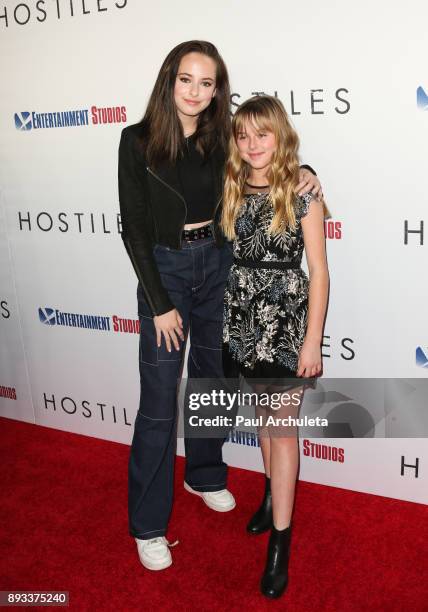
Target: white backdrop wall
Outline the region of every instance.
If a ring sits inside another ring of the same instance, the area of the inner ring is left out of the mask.
[[[320,175],[332,217],[326,231],[331,280],[331,294],[324,341],[324,375],[354,378],[382,377],[419,378],[428,375],[422,363],[428,344],[424,305],[427,301],[426,274],[426,169],[428,114],[425,24],[428,20],[428,6],[422,1],[341,2],[308,0],[304,3],[272,0],[262,5],[254,0],[215,3],[123,0],[28,0],[24,2],[0,1],[0,48],[2,64],[0,188],[2,192],[0,322],[1,337],[0,415],[129,444],[138,403],[138,334],[116,331],[120,319],[136,320],[136,278],[121,242],[117,182],[117,149],[121,128],[140,119],[163,58],[178,42],[198,38],[215,42],[230,69],[234,106],[257,91],[280,96],[301,138],[301,160],[311,164]],[[317,458],[315,447],[307,454],[302,440],[301,479],[427,503],[427,445],[424,439],[322,439],[317,444],[341,449],[342,461]],[[248,440],[227,442],[224,453],[230,464],[261,471],[260,451]],[[79,110],[79,125],[72,127],[41,127],[44,113],[60,113]],[[57,312],[94,316],[101,330],[58,324]],[[115,109],[113,123],[99,109]],[[415,357],[418,346],[422,360],[419,366]]]

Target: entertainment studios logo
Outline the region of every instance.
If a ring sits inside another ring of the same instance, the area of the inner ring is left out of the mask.
[[[307,439],[303,440],[302,450],[304,457],[311,457],[315,459],[322,459],[322,460],[335,462],[344,463],[345,459],[345,453],[344,448],[327,445],[325,444],[315,443]]]
[[[117,123],[124,123],[127,121],[126,106],[102,107],[93,105],[89,108],[48,112],[24,111],[14,113],[15,128],[19,131],[26,132],[38,129],[44,129],[74,127],[82,127],[92,125],[101,125]]]
[[[330,239],[341,240],[342,238],[342,222],[337,220],[328,219],[324,223],[324,231],[326,239],[332,240]]]
[[[236,444],[252,447],[260,447],[260,440],[258,434],[254,432],[244,431],[233,428],[230,430],[225,442]]]
[[[13,400],[17,400],[16,388],[0,385],[0,397]]]
[[[108,316],[64,312],[50,307],[38,308],[39,321],[46,326],[73,327],[95,331],[103,331],[119,333],[125,333],[140,334],[140,324],[139,320],[123,318],[116,315]]]

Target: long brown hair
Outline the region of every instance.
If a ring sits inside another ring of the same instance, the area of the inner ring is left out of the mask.
[[[143,130],[142,142],[148,162],[154,165],[158,162],[165,159],[174,162],[182,151],[184,143],[184,136],[174,100],[174,89],[176,78],[181,60],[186,55],[193,52],[200,53],[213,59],[216,64],[216,94],[207,108],[202,111],[198,117],[197,130],[195,136],[195,143],[197,150],[205,156],[209,155],[218,145],[226,152],[230,134],[230,88],[227,70],[224,62],[215,46],[211,42],[196,40],[179,43],[167,56],[162,65],[156,81],[144,116],[141,122]]]

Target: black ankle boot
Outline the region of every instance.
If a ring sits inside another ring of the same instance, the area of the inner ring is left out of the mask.
[[[258,535],[272,528],[272,498],[271,493],[270,478],[265,476],[265,490],[262,502],[259,508],[251,518],[246,528],[248,533]]]
[[[275,598],[280,597],[287,587],[288,581],[288,566],[291,532],[291,526],[283,530],[277,530],[273,525],[269,541],[267,559],[265,569],[261,581],[260,587],[263,594],[270,598]]]

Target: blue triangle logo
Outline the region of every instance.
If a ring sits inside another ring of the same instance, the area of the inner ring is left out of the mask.
[[[54,309],[50,308],[46,307],[48,308],[40,308],[38,309],[39,317],[40,322],[43,323],[47,325],[55,325],[56,323],[55,313]]]
[[[28,131],[32,129],[32,124],[30,112],[26,112],[16,113],[15,113],[14,117],[16,130],[17,129],[21,131]]]
[[[416,363],[419,367],[428,368],[428,358],[420,346],[416,348]]]
[[[417,89],[417,105],[420,110],[428,110],[428,96],[424,90],[420,85]]]

